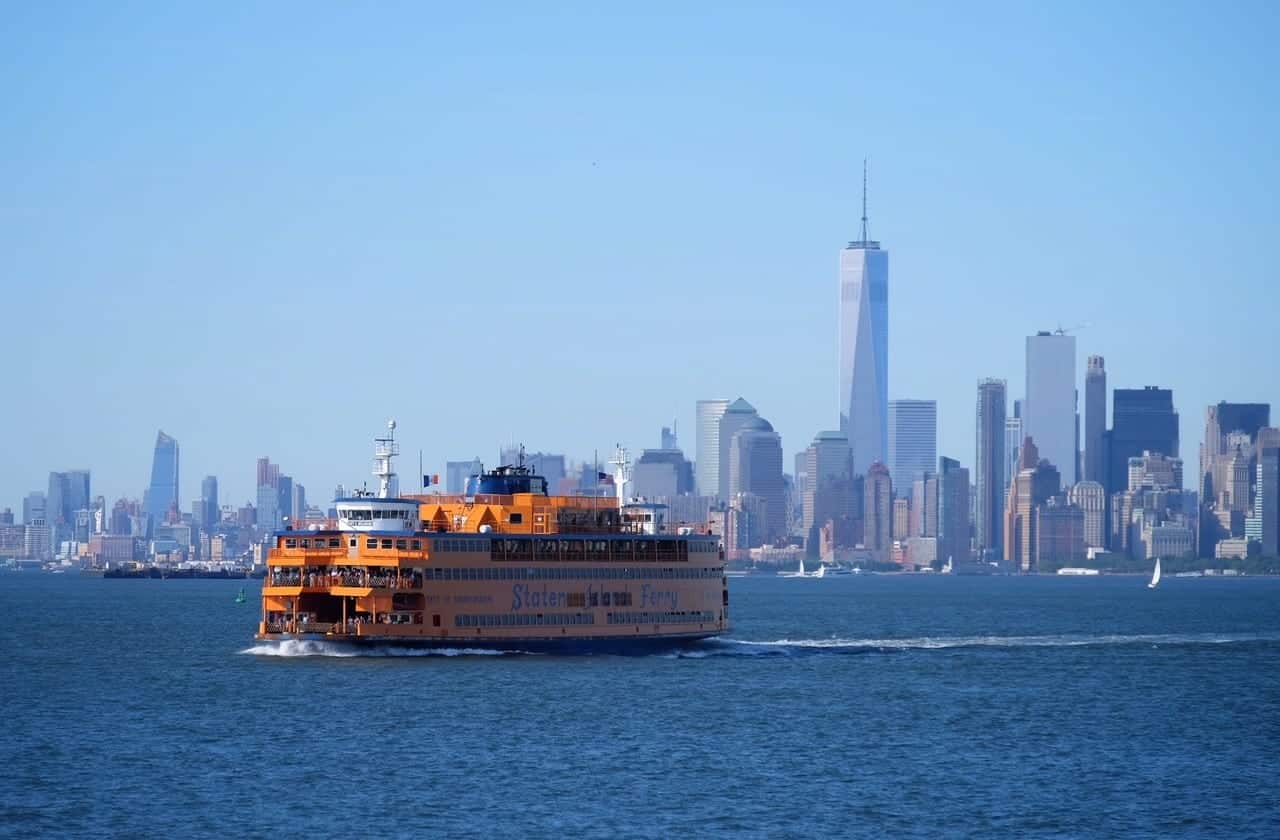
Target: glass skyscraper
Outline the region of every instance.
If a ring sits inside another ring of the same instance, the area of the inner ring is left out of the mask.
[[[937,456],[937,402],[932,400],[893,400],[888,405],[888,465],[894,490],[900,498],[909,495],[912,483],[934,469]]]
[[[1026,338],[1026,388],[1022,414],[1024,437],[1032,438],[1042,459],[1046,459],[1058,469],[1065,485],[1075,484],[1077,461],[1076,387],[1075,374],[1076,342],[1074,336],[1058,333],[1040,332]]]
[[[839,396],[840,430],[849,438],[855,472],[863,475],[874,461],[888,462],[888,423],[887,375],[888,335],[888,253],[880,248],[880,244],[867,238],[864,183],[864,207],[862,239],[850,242],[839,254]]]
[[[719,496],[720,452],[719,421],[731,402],[726,399],[698,400],[696,404],[695,443],[695,482],[698,494],[705,496]]]
[[[216,476],[210,475],[204,478],[201,485],[201,500],[202,520],[200,524],[207,530],[211,530],[218,524],[220,516],[218,493],[218,484]]]
[[[993,550],[993,557],[1001,556],[1004,501],[1008,480],[1006,453],[1008,419],[1006,415],[1007,393],[1006,381],[998,379],[983,379],[978,384],[976,412],[976,448],[975,457],[976,487],[975,510],[976,540],[979,550]]]
[[[150,483],[144,494],[143,504],[145,513],[150,516],[153,524],[162,523],[170,510],[179,504],[179,447],[177,441],[160,430],[157,436],[154,452]]]
[[[1113,493],[1128,489],[1128,464],[1130,458],[1140,456],[1147,451],[1171,457],[1179,457],[1179,417],[1174,407],[1171,389],[1147,386],[1139,389],[1117,389],[1113,391],[1112,411],[1113,423],[1108,437],[1107,448],[1110,461],[1106,485],[1108,493]]]

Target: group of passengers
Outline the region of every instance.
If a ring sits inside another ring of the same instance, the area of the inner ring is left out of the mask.
[[[327,576],[324,568],[310,567],[303,569],[292,567],[274,567],[271,571],[269,586],[303,586],[309,588],[333,586],[367,587],[397,589],[422,589],[423,573],[418,570],[387,568],[376,568],[372,571],[358,567],[335,566],[328,569]]]
[[[366,613],[349,616],[344,624],[338,621],[335,625],[335,629],[342,627],[347,633],[354,634],[358,626],[363,625],[382,624],[386,625],[399,624],[423,624],[423,613],[416,612],[382,612],[375,617]],[[268,611],[266,618],[269,632],[299,632],[316,624],[316,614],[311,612],[300,612],[296,614],[286,611]]]
[[[354,633],[357,625],[382,624],[423,624],[423,617],[421,612],[399,612],[389,613],[385,612],[377,615],[376,620],[366,613],[348,618],[346,628],[348,633]]]

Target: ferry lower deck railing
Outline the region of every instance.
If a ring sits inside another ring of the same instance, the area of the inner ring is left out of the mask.
[[[424,625],[424,612],[416,610],[408,611],[398,610],[379,614],[375,620],[370,616],[364,616],[349,618],[345,621],[325,622],[303,619],[269,620],[264,623],[265,632],[272,634],[319,634],[358,635],[362,633],[361,628],[368,628],[362,634],[376,634],[375,628],[397,626]]]
[[[336,567],[314,567],[302,573],[292,567],[270,572],[267,578],[267,586],[301,586],[305,588],[325,588],[333,586],[392,589],[417,590],[421,589],[423,584],[423,576],[416,572],[401,575],[369,573],[359,570],[343,570]]]

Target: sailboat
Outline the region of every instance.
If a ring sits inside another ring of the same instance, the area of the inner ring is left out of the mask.
[[[818,570],[810,576],[817,578],[825,577],[826,569],[827,568],[825,564],[820,564]]]
[[[1161,577],[1161,568],[1160,559],[1157,557],[1152,578],[1148,585],[1149,590],[1156,588],[1160,581]]]
[[[235,599],[235,603],[240,604],[245,603],[246,599],[246,595],[245,588],[241,587]]]

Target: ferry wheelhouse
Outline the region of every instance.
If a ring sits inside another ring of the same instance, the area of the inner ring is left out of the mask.
[[[624,500],[626,460],[620,461],[617,498],[548,495],[545,479],[517,464],[469,478],[465,494],[391,497],[391,459],[397,453],[392,422],[389,437],[376,440],[374,473],[381,481],[379,493],[338,499],[336,528],[274,533],[262,595],[262,613],[257,638],[264,640],[309,639],[431,647],[473,647],[531,650],[617,650],[669,646],[722,634],[729,629],[727,577],[719,537],[682,528],[670,533],[662,506]]]

